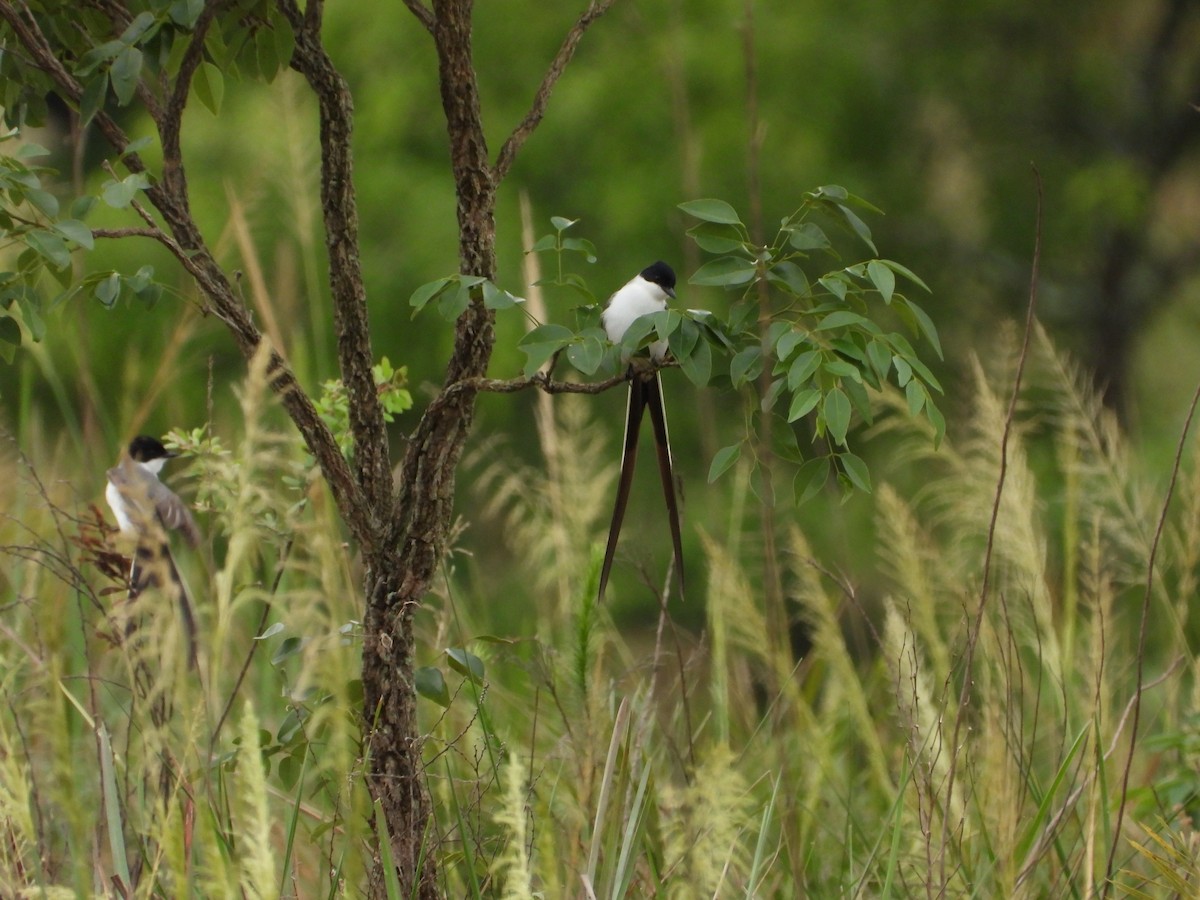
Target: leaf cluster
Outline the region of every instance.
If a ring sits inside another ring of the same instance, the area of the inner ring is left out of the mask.
[[[776,430],[782,438],[775,449],[799,467],[793,487],[798,503],[811,498],[835,472],[844,487],[870,491],[871,484],[866,463],[851,450],[850,435],[856,421],[869,423],[874,419],[869,391],[881,392],[889,382],[904,391],[910,415],[926,414],[939,441],[946,426],[933,398],[942,388],[907,336],[890,325],[895,320],[915,339],[925,339],[940,358],[942,352],[936,326],[922,308],[899,288],[906,283],[928,293],[926,283],[904,265],[879,256],[870,230],[856,210],[879,213],[870,203],[833,184],[804,193],[800,207],[782,219],[771,244],[758,246],[736,210],[723,200],[705,199],[681,203],[680,209],[698,222],[687,232],[702,250],[715,256],[689,278],[692,285],[723,288],[738,294],[723,325],[723,342],[729,353],[727,379],[732,388],[758,388],[761,411],[781,417],[789,427]],[[755,448],[749,426],[745,437],[717,452],[710,468],[710,482],[733,466],[746,448]],[[825,271],[827,262],[843,262],[830,228],[838,228],[874,256]],[[813,441],[825,444],[823,451],[804,453],[791,424],[810,418]]]
[[[350,456],[354,443],[349,421],[350,412],[348,396],[342,379],[333,379],[323,382],[321,395],[315,405],[320,416],[333,433],[344,455]],[[395,368],[385,355],[372,369],[378,398],[382,408],[385,422],[391,423],[395,417],[411,408],[413,404],[412,396],[407,387],[407,366]]]

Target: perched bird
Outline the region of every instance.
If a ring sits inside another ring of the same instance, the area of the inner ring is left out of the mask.
[[[190,511],[180,498],[162,483],[158,476],[164,464],[176,455],[170,452],[155,437],[139,436],[133,439],[116,466],[107,471],[106,501],[112,510],[123,535],[136,542],[129,579],[131,601],[148,588],[174,598],[179,607],[188,647],[189,664],[195,666],[197,651],[196,624],[188,594],[172,557],[168,537],[170,530],[180,530],[191,547],[200,542],[200,532]]]
[[[629,496],[636,457],[640,424],[644,411],[649,409],[672,538],[676,568],[681,594],[683,590],[684,577],[678,506],[675,490],[673,467],[660,378],[656,367],[646,371],[631,365],[629,371],[630,386],[626,417],[623,454],[618,487],[599,584],[598,600],[603,600]],[[660,260],[643,270],[612,295],[600,319],[611,341],[618,344],[632,323],[639,317],[666,309],[668,300],[675,297],[676,276],[670,266]],[[667,354],[667,342],[659,340],[649,345],[650,359],[660,364]]]

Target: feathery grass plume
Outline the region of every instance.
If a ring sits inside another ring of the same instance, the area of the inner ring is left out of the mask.
[[[946,748],[951,739],[949,724],[942,714],[941,705],[932,686],[939,677],[926,671],[918,636],[910,623],[901,614],[891,598],[884,598],[883,652],[892,678],[901,733],[907,736],[908,753],[912,762],[913,776],[910,789],[920,794],[911,805],[920,813],[922,831],[931,826],[932,812],[924,805],[948,781],[949,755]],[[964,809],[961,782],[949,802],[949,815],[960,820]]]
[[[729,743],[734,717],[739,734],[753,731],[754,723],[749,717],[757,715],[757,709],[742,702],[741,698],[751,695],[755,679],[765,681],[775,690],[790,674],[791,664],[781,668],[775,652],[780,636],[770,635],[763,612],[756,605],[757,594],[751,589],[746,574],[723,545],[701,529],[700,535],[709,571],[706,611],[708,616],[710,665],[709,684],[716,735],[719,741]]]
[[[276,896],[278,883],[272,847],[272,821],[268,803],[267,773],[264,769],[258,719],[252,703],[248,700],[244,703],[240,726],[240,741],[238,763],[233,783],[233,820],[239,837],[239,888],[246,896],[267,898]]]
[[[503,847],[491,862],[489,869],[503,885],[499,900],[530,900],[534,897],[533,876],[529,851],[527,793],[523,767],[517,756],[511,756],[501,769],[501,794],[491,819],[502,829]]]
[[[1040,324],[1035,331],[1028,393],[1036,392],[1038,412],[1058,434],[1068,436],[1076,448],[1072,462],[1078,480],[1088,488],[1079,494],[1079,519],[1101,522],[1114,562],[1122,564],[1113,570],[1120,584],[1139,585],[1144,582],[1156,514],[1156,497],[1143,480],[1135,476],[1136,468],[1115,413],[1106,407],[1087,374],[1056,348]]]
[[[840,720],[840,725],[854,735],[858,753],[862,753],[876,788],[886,796],[893,796],[895,789],[890,764],[882,743],[879,729],[870,709],[869,688],[858,672],[845,641],[837,616],[837,603],[828,595],[817,568],[811,565],[813,554],[802,532],[795,526],[789,529],[790,564],[793,575],[791,596],[799,604],[802,616],[809,626],[812,638],[811,656],[827,665],[829,671],[822,684],[822,711]]]
[[[986,629],[979,642],[986,662],[1003,666],[1009,649],[1003,645],[1006,635],[1016,637],[1020,649],[1036,653],[1043,659],[1056,686],[1062,682],[1061,654],[1049,592],[1047,558],[1047,537],[1039,519],[1044,504],[1039,504],[1036,481],[1029,466],[1024,440],[1026,430],[1018,425],[1010,432],[1007,449],[1007,473],[998,513],[993,546],[994,595],[1007,595],[1009,602],[990,605],[992,629]],[[992,387],[978,359],[972,363],[973,387],[972,415],[963,442],[962,456],[971,462],[966,471],[960,505],[956,508],[963,534],[983,533],[995,492],[996,477],[1000,469],[1000,451],[1007,410],[1002,397]]]
[[[951,570],[943,555],[936,553],[934,536],[924,529],[908,505],[890,484],[883,482],[876,488],[877,522],[876,540],[883,573],[889,580],[907,612],[907,618],[923,643],[932,668],[927,674],[936,684],[944,683],[950,674],[950,650],[945,638],[942,622],[946,614],[953,611],[953,602],[958,592],[952,589],[946,579]]]
[[[587,571],[598,523],[602,520],[616,473],[616,456],[609,455],[603,429],[591,420],[589,398],[562,395],[549,408],[538,406],[537,417],[539,441],[546,469],[514,463],[499,456],[495,445],[490,441],[469,457],[468,465],[480,467],[476,489],[484,500],[485,513],[502,518],[508,545],[521,553],[537,591],[553,591],[558,600],[555,622],[569,621],[579,573]]]
[[[1200,886],[1200,833],[1193,827],[1174,828],[1164,820],[1160,820],[1158,829],[1142,824],[1138,824],[1144,835],[1144,840],[1130,839],[1130,843],[1139,856],[1149,864],[1151,875],[1147,878],[1125,872],[1118,879],[1120,887],[1130,896],[1150,898],[1157,897],[1195,897]],[[1156,889],[1154,893],[1149,892],[1149,888]],[[1132,883],[1126,882],[1127,877]]]
[[[40,838],[34,818],[35,798],[31,781],[31,769],[22,750],[23,738],[14,719],[6,709],[0,716],[0,831],[5,837],[0,843],[0,895],[14,896],[20,887],[19,873],[35,869],[39,853]],[[0,653],[0,695],[11,698],[13,686],[18,682],[18,665]]]
[[[744,882],[750,866],[754,836],[747,832],[754,824],[748,784],[736,766],[736,753],[725,743],[716,743],[707,749],[689,784],[685,787],[666,786],[661,790],[660,813],[666,895],[674,900],[720,896],[733,892]]]

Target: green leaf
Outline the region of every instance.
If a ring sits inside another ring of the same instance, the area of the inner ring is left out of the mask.
[[[174,0],[169,8],[169,17],[177,24],[186,29],[190,29],[194,25],[203,9],[204,0]]]
[[[192,84],[197,97],[200,101],[214,116],[219,114],[223,99],[224,79],[220,68],[205,59],[196,70]]]
[[[112,272],[102,280],[98,282],[93,290],[93,296],[107,308],[111,308],[115,305],[120,293],[120,275],[116,272]]]
[[[895,289],[895,273],[885,264],[878,260],[870,260],[867,265],[867,275],[880,294],[885,303],[890,303]]]
[[[427,666],[418,668],[413,672],[414,686],[417,694],[435,702],[445,708],[450,707],[451,699],[443,673],[436,667]]]
[[[58,199],[52,194],[39,188],[28,188],[24,190],[25,199],[48,217],[53,218],[57,216],[59,209]]]
[[[25,234],[25,243],[35,251],[54,268],[61,269],[70,265],[70,252],[63,238],[57,234],[43,229],[38,229]]]
[[[655,314],[651,313],[638,317],[631,323],[617,344],[621,349],[623,355],[627,357],[635,353],[647,338],[655,331]]]
[[[926,416],[934,428],[934,438],[933,442],[935,450],[939,447],[941,442],[945,435],[946,429],[946,424],[944,416],[931,399],[928,399],[925,405],[925,410]]]
[[[562,249],[579,253],[583,255],[588,263],[595,263],[598,258],[593,244],[589,240],[578,238],[565,238],[562,242]]]
[[[737,387],[757,377],[762,368],[762,352],[761,347],[756,345],[744,349],[735,355],[730,364],[730,378],[733,386]]]
[[[801,251],[820,250],[830,249],[831,244],[823,229],[814,223],[804,223],[799,226],[790,230],[789,242],[793,248]]]
[[[268,83],[272,82],[276,76],[280,67],[276,44],[274,36],[269,28],[259,28],[254,31],[253,40],[253,47],[255,64],[262,79]]]
[[[793,483],[798,505],[805,503],[812,498],[823,489],[828,480],[830,469],[830,462],[826,456],[809,460],[799,467]]]
[[[291,636],[284,639],[275,653],[271,656],[271,665],[278,666],[289,658],[301,652],[308,641],[307,639],[297,636]]]
[[[119,39],[123,44],[130,45],[139,42],[156,23],[155,15],[148,11],[143,11],[133,18]]]
[[[820,351],[812,350],[799,354],[790,366],[788,373],[788,389],[795,394],[815,373],[821,365],[824,356]]]
[[[272,36],[275,44],[276,56],[281,66],[288,66],[294,54],[295,46],[295,36],[290,24],[284,16],[277,14],[272,16],[271,21]]]
[[[672,354],[677,360],[681,360],[691,354],[694,350],[701,337],[701,328],[691,317],[683,316],[679,328],[672,332],[668,339],[668,346]]]
[[[859,216],[847,207],[838,203],[838,208],[852,229],[858,236],[871,250],[874,254],[878,252],[873,241],[869,227],[865,224]]]
[[[848,286],[844,278],[835,272],[818,279],[818,283],[840,300],[844,301],[846,297]]]
[[[571,227],[577,223],[580,219],[569,219],[558,216],[552,216],[550,220],[552,225],[556,231],[561,232]]]
[[[711,463],[708,475],[708,483],[712,483],[738,461],[740,456],[742,443],[739,442],[723,448],[716,453]]]
[[[773,266],[768,270],[767,277],[772,283],[780,286],[797,296],[806,297],[811,293],[811,288],[807,277],[802,269],[792,261],[783,261]]]
[[[739,228],[733,225],[706,221],[700,223],[688,230],[688,233],[699,247],[707,252],[715,254],[727,254],[741,250],[746,252],[746,243]]]
[[[794,394],[787,418],[787,422],[793,422],[803,417],[813,410],[821,398],[821,393],[818,389],[810,388]]]
[[[931,344],[939,358],[944,358],[936,326],[930,317],[916,304],[904,297],[904,302],[916,320],[921,332]]]
[[[569,344],[567,348],[567,356],[572,365],[582,373],[590,376],[596,372],[603,360],[605,349],[600,340],[593,336],[586,336],[582,341]]]
[[[101,193],[102,200],[108,205],[115,208],[125,208],[129,206],[136,195],[138,190],[142,190],[149,186],[148,177],[143,173],[134,173],[119,181],[110,181],[105,184]]]
[[[776,357],[781,361],[785,361],[798,346],[807,340],[807,335],[803,332],[797,329],[789,329],[780,336],[776,343],[775,348]]]
[[[15,352],[20,346],[22,339],[22,335],[20,327],[16,320],[9,316],[0,316],[0,354],[7,363],[11,363]]]
[[[919,381],[914,379],[907,382],[905,389],[906,397],[909,413],[912,417],[918,415],[923,407],[927,398],[927,394]]]
[[[705,387],[711,377],[712,367],[712,351],[708,340],[699,340],[691,354],[678,360],[681,368],[687,378],[698,387]]]
[[[901,264],[891,260],[883,259],[878,261],[895,272],[921,288],[928,293],[933,293],[928,286],[923,280],[909,269]]]
[[[447,648],[445,652],[450,667],[460,674],[476,681],[482,681],[485,673],[484,662],[478,657],[462,648]]]
[[[741,221],[735,209],[727,202],[717,199],[700,199],[679,204],[678,208],[687,214],[703,221],[721,224],[728,224],[741,225]]]
[[[898,386],[903,387],[909,382],[912,377],[912,368],[904,358],[899,355],[893,355],[892,361],[896,369]]]
[[[530,377],[556,353],[571,342],[575,334],[565,327],[557,324],[546,324],[533,329],[523,337],[517,346],[528,356],[523,370],[526,378]]]
[[[890,368],[892,355],[891,350],[884,341],[876,339],[871,341],[867,346],[867,356],[872,368],[880,380],[886,380]]]
[[[134,97],[140,76],[143,62],[143,52],[135,46],[126,46],[113,61],[110,71],[111,85],[120,105],[124,106],[129,104]]]
[[[94,249],[94,239],[90,228],[84,223],[74,219],[66,219],[58,222],[53,226],[55,231],[65,238],[88,250]]]
[[[453,322],[467,310],[471,300],[471,287],[463,276],[456,278],[457,286],[440,294],[437,300],[437,308],[440,315],[448,322]]]
[[[651,314],[654,329],[660,341],[668,341],[671,334],[680,327],[683,317],[677,310],[668,309]]]
[[[861,326],[870,324],[870,320],[860,314],[847,310],[837,310],[825,316],[817,326],[815,330],[822,331],[844,328],[851,326]]]
[[[690,284],[705,286],[734,286],[748,283],[755,277],[756,267],[754,261],[738,256],[726,256],[708,262],[695,272],[689,280]]]
[[[825,397],[822,406],[822,413],[825,423],[830,435],[837,444],[844,446],[850,422],[851,412],[850,400],[840,388],[833,388]]]
[[[868,468],[863,460],[851,452],[845,452],[838,455],[838,460],[847,478],[854,487],[865,493],[871,493],[872,489],[870,476]]]
[[[417,288],[410,297],[409,303],[414,309],[414,316],[431,300],[443,291],[451,281],[455,280],[454,276],[447,276],[425,284]]]
[[[31,291],[27,291],[18,297],[18,302],[26,328],[35,342],[39,342],[46,336],[46,326],[38,308],[35,294]]]
[[[835,200],[846,200],[849,196],[848,191],[843,187],[839,185],[822,185],[815,190],[814,196],[821,198]]]
[[[838,358],[834,358],[823,363],[823,370],[840,379],[850,379],[856,382],[861,381],[862,375],[858,367],[846,360]]]
[[[508,309],[524,301],[523,300],[500,288],[487,279],[482,285],[484,308],[496,310]]]
[[[778,378],[772,381],[760,403],[760,407],[763,412],[769,412],[773,409],[776,402],[786,385],[786,380],[782,378]]]

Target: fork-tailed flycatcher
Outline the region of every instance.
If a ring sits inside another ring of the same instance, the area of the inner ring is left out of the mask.
[[[106,501],[112,510],[123,535],[136,542],[129,580],[131,601],[147,589],[153,589],[176,600],[183,621],[190,665],[195,666],[197,650],[196,624],[187,592],[173,560],[167,534],[170,530],[180,530],[190,546],[197,546],[201,535],[190,511],[180,498],[160,481],[158,475],[166,461],[176,455],[168,451],[158,439],[139,435],[133,439],[116,466],[107,471]]]
[[[656,445],[656,451],[671,531],[676,569],[682,595],[684,578],[678,507],[673,476],[673,466],[665,415],[661,381],[656,367],[643,372],[631,365],[629,371],[630,388],[628,400],[622,461],[618,487],[598,589],[598,600],[603,600],[631,488],[641,420],[645,409],[649,409]],[[659,261],[647,267],[612,295],[601,319],[610,340],[619,343],[632,323],[639,317],[667,309],[667,300],[675,297],[676,274],[666,263]],[[661,363],[667,352],[667,342],[659,340],[649,345],[650,358],[656,364]]]

